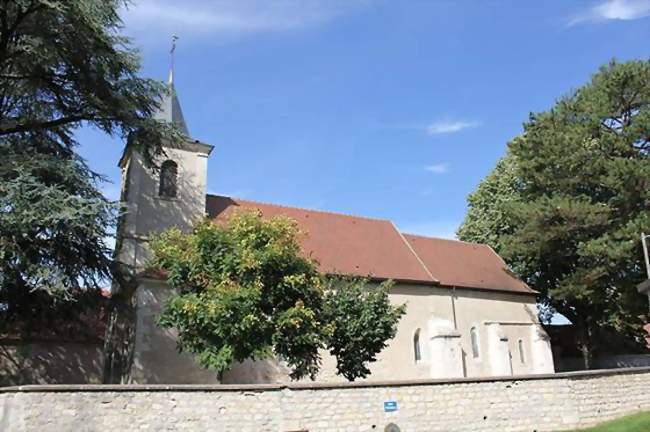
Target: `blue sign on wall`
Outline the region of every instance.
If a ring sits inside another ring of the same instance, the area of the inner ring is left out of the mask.
[[[390,401],[385,401],[384,404],[384,412],[393,412],[398,410],[397,401],[392,400]]]

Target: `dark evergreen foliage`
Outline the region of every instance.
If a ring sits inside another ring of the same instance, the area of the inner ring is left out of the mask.
[[[462,239],[485,241],[495,246],[532,287],[542,292],[542,302],[569,318],[581,331],[580,343],[588,367],[592,356],[605,341],[597,339],[595,328],[610,328],[644,343],[642,325],[647,319],[647,301],[637,293],[635,286],[645,277],[640,239],[640,232],[650,232],[650,60],[619,63],[613,61],[600,69],[588,84],[562,99],[549,111],[532,115],[524,127],[524,134],[509,145],[508,163],[514,166],[504,171],[503,163],[484,181],[470,198],[470,210],[459,232]]]
[[[76,129],[83,125],[94,127],[108,134],[127,140],[149,159],[160,151],[162,139],[173,141],[180,136],[170,126],[152,119],[164,87],[158,82],[138,77],[139,55],[119,33],[121,25],[117,10],[126,2],[101,0],[0,0],[0,302],[4,324],[14,316],[37,316],[56,298],[68,298],[67,293],[81,289],[94,289],[105,283],[112,270],[111,251],[107,244],[115,219],[116,207],[102,196],[98,189],[102,177],[91,171],[77,153]]]

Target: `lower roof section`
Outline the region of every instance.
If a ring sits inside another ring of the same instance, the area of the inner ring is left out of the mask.
[[[488,245],[445,239],[433,238],[407,234],[403,235],[431,273],[444,285],[480,289],[536,293],[520,279],[510,271],[507,265],[497,253]]]

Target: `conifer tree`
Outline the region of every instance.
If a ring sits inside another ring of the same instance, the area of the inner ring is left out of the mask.
[[[153,119],[163,87],[160,83],[137,76],[140,68],[138,53],[120,33],[122,25],[118,13],[119,8],[126,5],[124,1],[90,0],[0,0],[0,301],[4,324],[15,313],[35,317],[39,314],[39,297],[47,304],[53,299],[82,288],[96,288],[110,275],[112,262],[106,241],[115,219],[115,206],[104,198],[98,189],[101,176],[93,172],[78,155],[75,131],[83,125],[129,141],[151,160],[151,156],[160,151],[162,139],[174,140],[178,136],[172,128]]]
[[[531,115],[524,127],[524,134],[509,145],[510,158],[516,163],[514,174],[499,167],[479,187],[470,200],[470,211],[458,234],[465,240],[487,240],[498,247],[503,255],[531,286],[542,293],[542,300],[567,317],[580,331],[580,345],[588,368],[592,357],[604,341],[598,339],[599,330],[609,328],[643,341],[641,326],[646,320],[647,304],[634,287],[645,277],[639,233],[650,230],[650,61],[640,60],[621,63],[613,61],[599,69],[588,84],[562,99],[549,111]],[[494,188],[494,184],[516,186]]]

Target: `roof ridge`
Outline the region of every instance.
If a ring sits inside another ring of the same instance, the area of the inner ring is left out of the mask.
[[[388,219],[364,216],[355,215],[346,213],[331,211],[314,209],[303,207],[280,204],[239,198],[230,196],[211,194],[206,194],[206,197],[223,198],[237,200],[242,202],[246,202],[254,204],[258,204],[277,207],[311,212],[341,216],[352,218],[369,220],[372,221],[388,222],[392,224],[392,221]]]
[[[451,239],[440,237],[422,235],[418,234],[408,233],[401,233],[404,235],[415,237],[445,241],[452,242],[470,244],[468,245],[486,246],[490,247],[486,243],[472,242],[456,239]]]
[[[390,223],[411,252],[425,271],[431,278],[434,283],[440,284],[440,280],[433,275],[422,259],[417,253],[413,247],[408,241],[405,237],[405,235],[399,231],[392,221]]]

